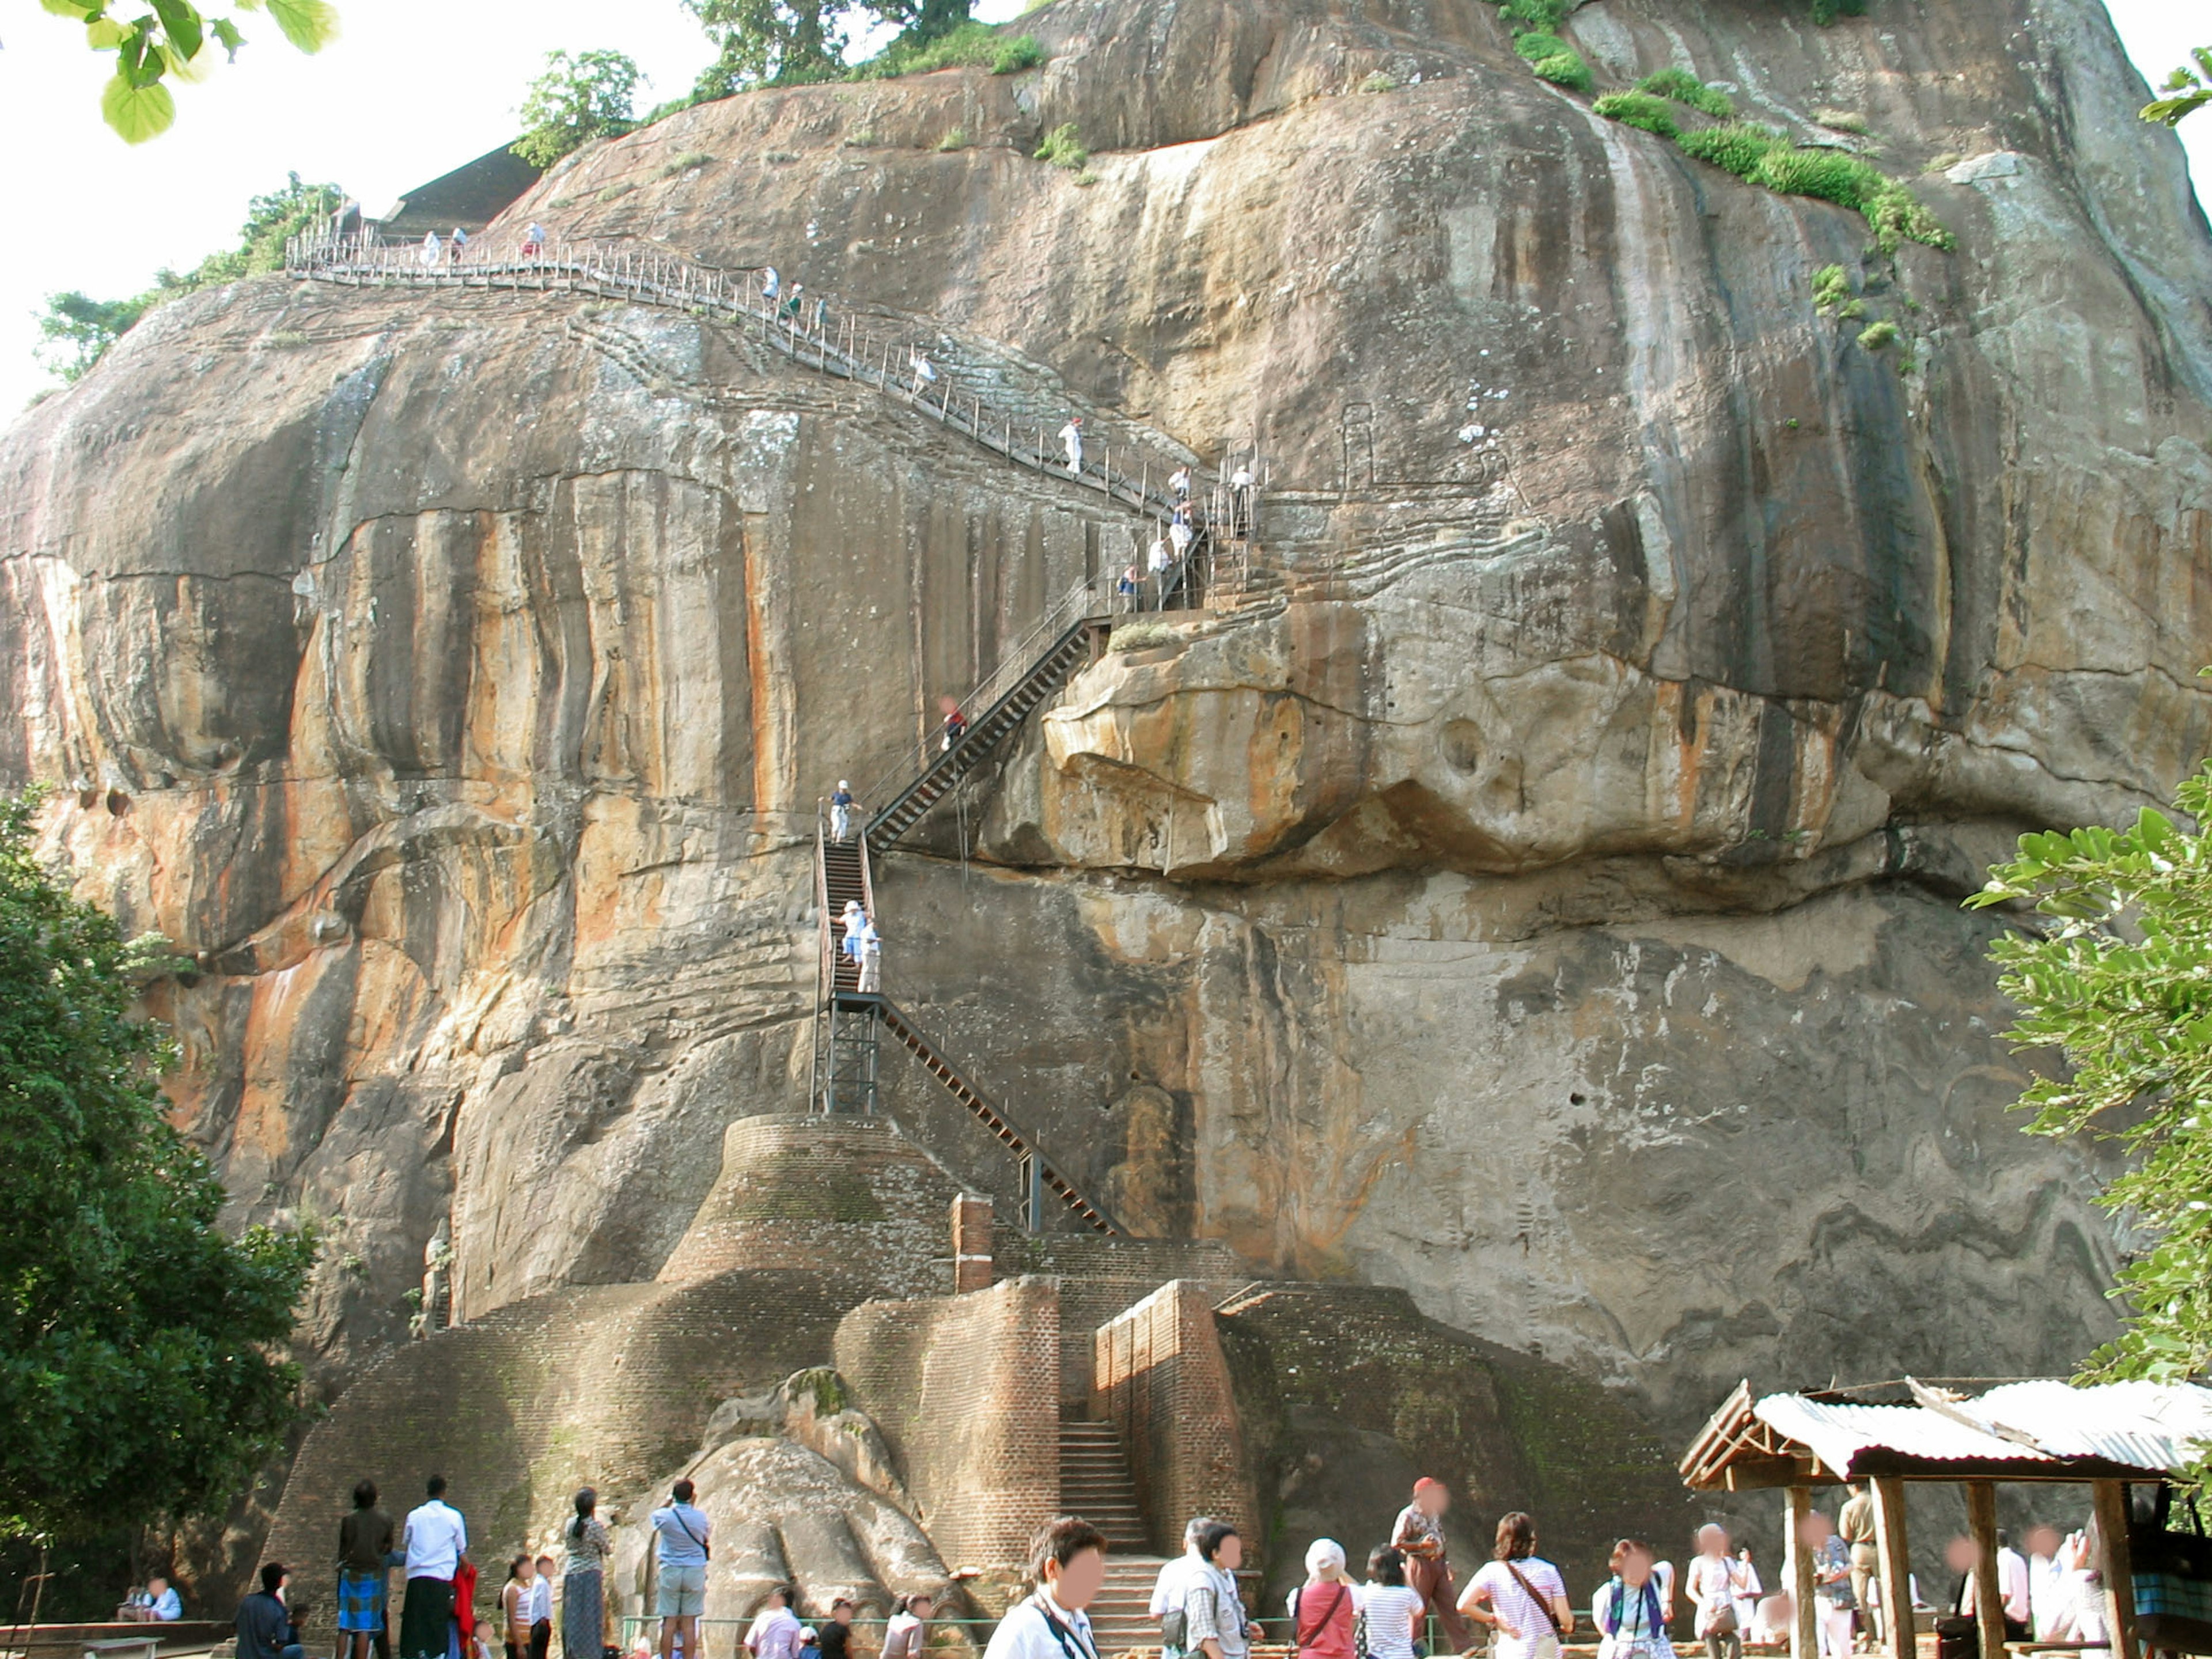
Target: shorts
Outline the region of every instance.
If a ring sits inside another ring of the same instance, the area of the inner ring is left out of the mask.
[[[337,1626],[341,1632],[380,1632],[384,1629],[386,1592],[386,1575],[381,1572],[365,1574],[341,1573],[338,1579]]]
[[[663,1565],[659,1568],[657,1613],[660,1618],[695,1617],[703,1613],[706,1583],[705,1565]]]

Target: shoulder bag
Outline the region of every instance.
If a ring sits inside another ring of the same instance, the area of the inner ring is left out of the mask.
[[[1501,1563],[1520,1587],[1535,1604],[1556,1639],[1564,1634],[1558,1617],[1552,1609],[1547,1598],[1539,1593],[1516,1565],[1510,1559]]]

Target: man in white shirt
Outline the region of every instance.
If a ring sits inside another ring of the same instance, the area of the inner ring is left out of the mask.
[[[2026,1639],[2032,1627],[2032,1602],[2029,1571],[2026,1559],[2009,1547],[2008,1534],[2002,1530],[1997,1533],[1997,1576],[2008,1639]]]
[[[178,1593],[164,1577],[154,1574],[149,1577],[143,1591],[131,1601],[131,1616],[141,1620],[162,1622],[175,1621],[181,1619],[181,1602]]]
[[[2075,1607],[2078,1598],[2078,1584],[2071,1567],[2061,1559],[2062,1538],[2057,1528],[2040,1522],[2029,1529],[2025,1539],[2028,1547],[2029,1600],[2033,1638],[2038,1643],[2073,1639],[2076,1632]]]
[[[465,1524],[460,1514],[443,1500],[447,1486],[442,1475],[431,1475],[426,1485],[426,1501],[406,1516],[402,1541],[407,1577],[398,1659],[445,1659],[454,1602],[453,1580],[459,1559],[468,1547]]]
[[[1185,1551],[1182,1556],[1163,1565],[1156,1579],[1148,1609],[1151,1619],[1163,1626],[1163,1659],[1177,1659],[1188,1650],[1181,1641],[1170,1641],[1166,1622],[1170,1613],[1182,1615],[1189,1589],[1206,1570],[1200,1549],[1200,1540],[1212,1522],[1211,1517],[1198,1516],[1189,1520],[1185,1531]],[[1182,1633],[1179,1620],[1176,1635]]]
[[[986,1649],[985,1659],[1100,1659],[1086,1608],[1103,1584],[1106,1539],[1094,1526],[1076,1517],[1060,1517],[1041,1533],[1032,1551],[1031,1573],[1039,1586],[1034,1594],[1011,1609],[999,1624]]]
[[[770,1593],[766,1605],[754,1620],[745,1637],[745,1647],[755,1659],[795,1659],[802,1643],[802,1627],[790,1608],[794,1592],[789,1586],[776,1586]]]

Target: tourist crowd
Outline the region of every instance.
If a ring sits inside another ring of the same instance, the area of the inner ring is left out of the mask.
[[[562,1659],[707,1659],[704,1614],[713,1525],[685,1480],[650,1515],[658,1644],[641,1638],[628,1656],[613,1641],[605,1578],[613,1544],[592,1488],[579,1491],[561,1533],[562,1553],[514,1556],[491,1618],[480,1617],[465,1521],[433,1475],[423,1502],[395,1527],[371,1481],[358,1484],[336,1540],[338,1659],[392,1659],[386,1595],[392,1570],[405,1570],[398,1659],[490,1659],[495,1640],[507,1659],[550,1659],[557,1604]],[[1406,1659],[1488,1649],[1492,1659],[1556,1659],[1580,1619],[1560,1569],[1539,1554],[1535,1521],[1516,1510],[1497,1522],[1492,1556],[1461,1587],[1448,1556],[1445,1486],[1424,1478],[1357,1580],[1344,1546],[1324,1537],[1304,1552],[1305,1580],[1288,1595],[1281,1629],[1299,1659]],[[1699,1527],[1683,1572],[1641,1540],[1620,1539],[1586,1607],[1599,1659],[1677,1659],[1674,1638],[1684,1633],[1711,1659],[1741,1659],[1746,1649],[1786,1647],[1796,1613],[1789,1595],[1765,1591],[1751,1557],[1717,1524]],[[1246,1659],[1263,1632],[1238,1583],[1245,1544],[1234,1524],[1200,1516],[1187,1524],[1184,1553],[1159,1571],[1149,1606],[1164,1659]],[[1088,1610],[1105,1582],[1106,1538],[1086,1521],[1063,1516],[1039,1535],[1030,1565],[1032,1592],[997,1622],[984,1659],[1101,1659]],[[2068,1534],[2038,1524],[2022,1557],[2001,1534],[1995,1569],[2008,1639],[2074,1644],[2100,1656],[2105,1632],[2094,1528]],[[1800,1532],[1813,1573],[1819,1655],[1840,1659],[1880,1643],[1882,1627],[1872,1498],[1856,1485],[1834,1521],[1814,1511]],[[802,1624],[795,1584],[769,1588],[732,1659],[850,1659],[854,1602],[838,1594],[817,1625]],[[237,1659],[304,1659],[289,1569],[272,1561],[237,1613]],[[885,1627],[878,1659],[922,1659],[933,1599],[920,1593],[898,1598]],[[1960,1583],[1948,1619],[1972,1620],[1975,1546],[1960,1537],[1945,1553]],[[125,1602],[127,1618],[174,1620],[181,1607],[166,1581],[155,1577]]]

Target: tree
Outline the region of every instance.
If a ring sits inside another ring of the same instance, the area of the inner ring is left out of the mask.
[[[2177,68],[2163,84],[2162,90],[2174,95],[2153,100],[2140,111],[2142,120],[2177,126],[2183,118],[2212,102],[2212,45],[2193,50],[2194,70],[2188,64]]]
[[[720,46],[720,57],[700,77],[694,96],[707,100],[751,88],[800,84],[832,79],[843,72],[846,40],[838,20],[842,9],[827,0],[683,0]]]
[[[34,798],[0,799],[0,1534],[79,1533],[210,1510],[239,1488],[295,1419],[297,1369],[275,1351],[289,1338],[315,1247],[308,1231],[252,1227],[233,1239],[216,1225],[225,1192],[208,1162],[165,1119],[156,1075],[173,1053],[159,1027],[131,1018],[138,975],[173,965],[125,940],[112,918],[76,897],[37,858],[31,838]]]
[[[277,191],[250,198],[248,215],[235,246],[212,253],[188,273],[164,268],[157,272],[155,287],[131,298],[100,301],[76,290],[51,295],[39,323],[43,343],[37,351],[41,363],[66,383],[72,385],[102,358],[107,350],[151,309],[169,299],[225,282],[282,270],[286,239],[316,227],[347,201],[346,194],[335,184],[307,185],[295,171]]]
[[[559,50],[548,55],[546,70],[531,85],[520,112],[526,134],[512,146],[514,155],[543,169],[596,137],[618,136],[634,129],[634,95],[641,74],[634,61],[620,52],[597,50],[574,55]]]
[[[2165,814],[2145,808],[2129,829],[2093,828],[2022,836],[2017,859],[1995,867],[1972,906],[2030,902],[2045,922],[1998,940],[1990,955],[2003,970],[2001,985],[2021,1012],[2007,1035],[2016,1048],[2058,1048],[2070,1071],[2037,1081],[2019,1103],[2034,1112],[2031,1133],[2116,1136],[2134,1158],[2101,1197],[2106,1207],[2126,1214],[2150,1241],[2119,1273],[2124,1334],[2090,1359],[2098,1376],[2179,1381],[2212,1370],[2212,842],[2200,827],[2212,821],[2212,763],[2179,789],[2175,806],[2199,828],[2183,828]]]
[[[192,0],[149,0],[151,10],[125,23],[110,16],[111,0],[40,0],[46,10],[82,24],[89,50],[116,52],[118,68],[101,92],[101,112],[106,121],[127,143],[138,144],[167,131],[175,121],[174,100],[165,81],[198,82],[214,71],[218,51],[230,62],[246,40],[233,15],[212,15]],[[326,0],[234,0],[237,12],[265,10],[289,41],[303,52],[315,53],[337,36],[337,14]]]

